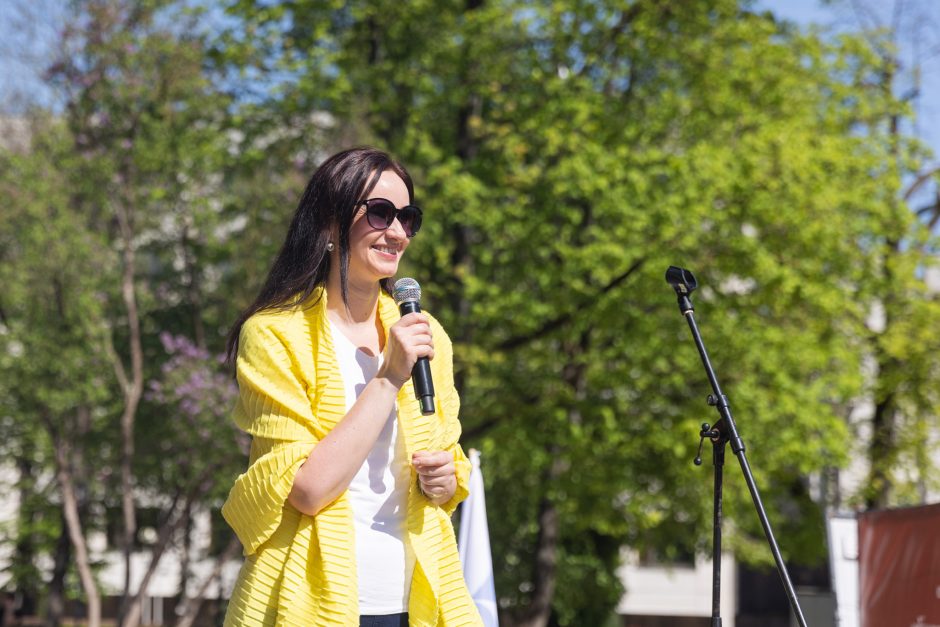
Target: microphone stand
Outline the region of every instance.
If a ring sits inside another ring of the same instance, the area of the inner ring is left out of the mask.
[[[808,627],[776,541],[745,454],[745,446],[737,431],[731,412],[728,398],[722,393],[695,321],[690,294],[697,286],[697,282],[690,271],[671,265],[666,273],[666,280],[677,293],[679,310],[687,320],[713,391],[707,398],[707,404],[716,408],[721,418],[713,425],[703,423],[700,433],[699,452],[693,463],[701,465],[701,449],[705,438],[711,439],[713,449],[714,476],[712,606],[711,627],[722,627],[720,611],[721,564],[722,481],[725,445],[730,442],[732,451],[738,459],[753,501],[792,609],[801,627]]]

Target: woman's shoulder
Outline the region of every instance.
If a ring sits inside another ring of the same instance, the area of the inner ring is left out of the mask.
[[[270,309],[254,313],[244,323],[240,331],[239,340],[240,345],[253,345],[259,347],[278,345],[290,349],[300,344],[309,345],[315,326],[311,312],[300,306],[296,306],[288,309]]]
[[[282,310],[269,309],[257,312],[251,315],[243,324],[241,331],[242,336],[246,335],[288,332],[294,328],[305,324],[303,313],[298,306],[290,309]]]

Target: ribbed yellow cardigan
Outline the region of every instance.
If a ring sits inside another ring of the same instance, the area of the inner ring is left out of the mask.
[[[287,502],[295,474],[315,445],[345,416],[345,391],[336,360],[326,313],[326,291],[322,288],[313,295],[314,305],[283,312],[264,312],[250,317],[241,329],[236,367],[240,394],[234,417],[237,426],[253,436],[248,470],[238,477],[221,511],[243,544],[246,560],[240,572],[225,618],[225,627],[359,625],[354,536],[350,504],[346,492],[314,517],[302,514]],[[437,413],[423,417],[410,381],[403,386],[397,398],[401,430],[408,456],[419,450],[448,450],[454,454],[458,489],[451,501],[437,507],[420,492],[414,469],[407,499],[407,529],[416,558],[408,608],[410,625],[429,626],[483,625],[463,579],[450,514],[467,495],[470,464],[457,441],[460,434],[459,401],[453,382],[451,342],[438,322],[431,318],[436,353],[430,365],[436,392]],[[395,303],[383,292],[379,300],[379,315],[386,332],[400,317]]]

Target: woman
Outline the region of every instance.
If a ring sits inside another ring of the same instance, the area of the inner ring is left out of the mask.
[[[253,436],[248,469],[236,481],[221,512],[241,540],[246,558],[227,610],[225,625],[480,625],[480,619],[462,577],[450,515],[467,493],[469,463],[459,445],[458,399],[453,382],[451,343],[439,324],[426,313],[400,315],[388,292],[400,260],[421,223],[422,212],[413,205],[413,183],[405,169],[380,150],[360,147],[333,155],[314,173],[299,203],[284,244],[256,301],[239,317],[229,338],[229,354],[235,358],[240,395],[234,418],[238,426]],[[417,358],[429,357],[437,395],[435,415],[422,416],[409,376]]]

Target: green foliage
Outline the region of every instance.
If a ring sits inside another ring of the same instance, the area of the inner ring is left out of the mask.
[[[113,270],[104,251],[106,244],[71,208],[70,190],[75,188],[66,172],[78,161],[66,141],[68,135],[62,124],[39,115],[32,121],[33,139],[31,152],[0,154],[0,193],[10,201],[3,206],[0,226],[0,280],[5,288],[0,300],[0,422],[4,431],[0,454],[15,465],[20,477],[15,489],[20,499],[15,524],[3,530],[3,540],[17,549],[9,568],[15,586],[28,595],[39,595],[45,586],[37,557],[52,554],[63,532],[55,481],[49,479],[53,461],[49,438],[68,438],[83,448],[89,458],[102,453],[100,434],[104,413],[113,409],[114,382],[108,375],[110,364],[105,349],[106,326],[102,290]],[[99,474],[81,479],[91,501],[101,496]],[[96,407],[96,411],[79,420],[75,413],[77,407]]]

